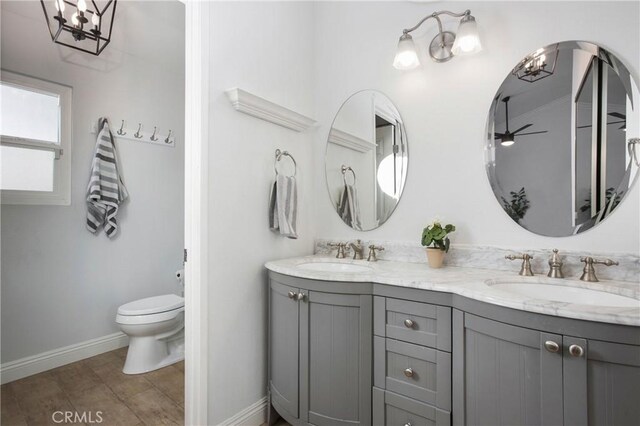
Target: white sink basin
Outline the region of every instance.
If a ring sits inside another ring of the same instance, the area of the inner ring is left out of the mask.
[[[516,294],[531,298],[575,304],[602,306],[625,308],[640,308],[640,301],[633,298],[601,291],[558,284],[556,283],[543,283],[495,281],[490,280],[485,283],[494,289]]]
[[[297,268],[310,271],[332,272],[349,273],[355,273],[370,272],[373,270],[369,266],[363,265],[358,265],[350,263],[330,262],[308,262],[297,265]]]

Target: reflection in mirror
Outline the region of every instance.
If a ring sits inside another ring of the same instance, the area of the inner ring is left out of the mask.
[[[507,214],[521,226],[535,233],[548,236],[567,236],[586,231],[604,220],[622,201],[635,179],[639,165],[634,161],[635,151],[640,149],[634,141],[640,133],[639,93],[636,83],[620,60],[604,49],[591,43],[570,41],[544,47],[526,56],[505,79],[494,99],[488,118],[485,162],[489,179],[496,198]]]
[[[403,123],[398,110],[386,96],[373,90],[365,90],[352,95],[342,106],[336,115],[329,134],[326,153],[325,166],[327,185],[332,204],[341,219],[353,229],[364,231],[374,229],[384,223],[391,215],[399,202],[406,179],[408,160],[407,139]]]

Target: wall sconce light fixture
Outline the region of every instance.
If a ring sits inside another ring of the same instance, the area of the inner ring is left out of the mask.
[[[533,54],[527,56],[513,69],[512,74],[516,76],[518,79],[529,82],[534,82],[540,80],[553,74],[555,70],[556,65],[559,52],[558,44],[553,45],[553,46],[536,50]],[[548,56],[552,62],[549,64]]]
[[[95,0],[88,0],[90,4],[85,0],[75,0],[75,4],[72,0],[40,0],[51,37],[53,42],[78,50],[98,56],[110,42],[117,0],[100,1],[105,6],[100,8]]]
[[[409,70],[417,67],[420,63],[412,36],[409,34],[418,28],[426,21],[431,18],[435,19],[438,24],[439,32],[432,40],[429,47],[429,53],[432,59],[437,62],[445,62],[449,60],[454,56],[466,55],[476,53],[482,50],[482,48],[475,19],[470,13],[470,9],[462,13],[455,13],[448,11],[439,11],[425,17],[414,26],[408,29],[404,29],[399,41],[396,55],[393,64],[395,68],[402,70]],[[447,15],[456,18],[461,18],[457,34],[450,31],[444,31],[441,22],[440,15]]]

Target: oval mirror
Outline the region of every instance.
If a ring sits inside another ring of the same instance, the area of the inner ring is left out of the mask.
[[[333,207],[344,222],[353,229],[364,231],[375,229],[384,223],[391,215],[399,202],[406,181],[408,161],[407,138],[402,119],[395,105],[382,93],[372,90],[364,90],[356,93],[346,100],[336,115],[328,136],[325,163],[326,180],[329,194]]]
[[[541,48],[523,58],[505,79],[494,98],[488,118],[485,151],[485,163],[488,177],[497,200],[508,215],[521,226],[537,234],[556,237],[573,235],[590,229],[606,219],[623,200],[637,176],[640,150],[638,139],[640,123],[638,86],[623,63],[607,50],[588,42],[566,41]]]

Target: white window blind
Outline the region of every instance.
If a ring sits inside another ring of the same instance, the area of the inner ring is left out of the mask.
[[[2,71],[0,82],[0,184],[3,204],[70,204],[71,88],[53,83],[4,71]]]

